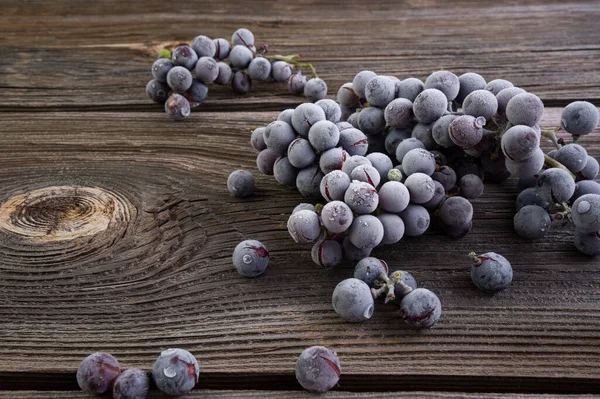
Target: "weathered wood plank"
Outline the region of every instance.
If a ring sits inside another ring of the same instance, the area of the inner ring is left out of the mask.
[[[201,32],[216,37],[229,37],[236,28],[244,25],[254,30],[258,43],[269,42],[272,53],[298,53],[315,64],[319,73],[329,84],[330,95],[362,69],[372,69],[382,74],[392,74],[402,78],[414,76],[424,79],[432,71],[443,68],[459,73],[474,71],[482,74],[486,79],[505,78],[538,95],[550,105],[564,104],[577,98],[600,102],[597,61],[600,57],[597,34],[600,29],[600,9],[595,2],[582,2],[502,5],[467,1],[440,4],[430,9],[434,2],[413,2],[399,6],[394,1],[373,7],[357,1],[340,8],[325,2],[302,2],[284,5],[268,2],[250,7],[238,2],[187,3],[177,10],[165,10],[163,5],[113,6],[113,2],[88,4],[66,2],[55,5],[46,4],[33,6],[20,2],[8,2],[0,19],[0,25],[5,33],[0,39],[0,49],[4,50],[0,63],[1,111],[58,109],[95,110],[116,109],[161,111],[144,94],[145,83],[151,78],[150,67],[158,44],[186,42]],[[212,86],[209,99],[203,106],[203,110],[278,110],[301,101],[301,97],[287,96],[285,83],[255,84],[251,96],[236,96],[227,88]]]

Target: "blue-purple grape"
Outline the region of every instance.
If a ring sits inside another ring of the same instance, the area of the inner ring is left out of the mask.
[[[316,155],[312,146],[309,141],[303,138],[297,138],[290,143],[287,152],[289,161],[294,167],[302,169],[309,166],[313,164],[316,158]]]
[[[252,60],[248,66],[248,74],[252,80],[259,81],[267,81],[271,76],[271,70],[272,66],[270,61],[263,57],[257,57]]]
[[[245,94],[249,92],[251,88],[251,80],[245,71],[238,71],[234,73],[231,83],[232,88],[235,93],[240,94]]]
[[[386,123],[384,115],[384,111],[376,107],[368,107],[362,109],[358,114],[358,128],[364,133],[368,135],[377,135],[383,132],[386,125]]]
[[[368,148],[368,140],[366,135],[361,131],[352,127],[348,129],[340,130],[339,145],[351,156],[359,155],[362,156],[366,155]]]
[[[311,257],[314,263],[320,266],[325,268],[329,268],[338,265],[342,261],[343,257],[342,249],[340,244],[336,241],[332,239],[322,239],[315,243],[311,250]]]
[[[307,139],[310,128],[316,123],[327,119],[322,108],[312,103],[304,103],[296,107],[292,116],[292,125],[296,132],[303,137]]]
[[[242,69],[246,69],[254,58],[253,52],[247,47],[243,45],[235,45],[231,50],[229,55],[229,59],[231,64],[234,68]]]
[[[149,378],[143,370],[139,369],[126,369],[117,378],[114,384],[113,391],[113,399],[146,399],[149,390],[150,384]]]
[[[384,76],[375,76],[366,83],[365,90],[365,98],[370,105],[385,108],[395,97],[395,86],[394,81]]]
[[[118,360],[106,352],[98,352],[88,356],[83,360],[78,369],[76,375],[77,382],[79,386],[84,392],[96,395],[101,395],[112,390],[115,381],[121,372],[121,369]]]
[[[292,75],[292,70],[293,72],[292,66],[288,63],[284,61],[277,61],[272,64],[271,74],[274,80],[280,82],[288,81]]]
[[[191,353],[183,349],[167,349],[160,354],[153,366],[152,373],[153,379],[158,389],[164,393],[171,396],[178,396],[186,394],[197,384],[200,370],[197,360]]]
[[[306,76],[300,71],[295,74],[292,74],[288,80],[288,91],[293,94],[299,95],[304,93],[304,88],[307,81]]]
[[[259,152],[267,148],[266,144],[264,141],[264,133],[265,129],[264,127],[260,127],[252,131],[251,135],[250,142],[253,148]]]
[[[434,172],[436,168],[435,159],[432,153],[424,149],[418,148],[410,151],[405,155],[402,161],[402,167],[405,175],[409,176],[415,173],[422,173],[431,176]]]
[[[290,186],[295,186],[298,173],[299,173],[299,169],[293,166],[290,162],[287,155],[281,155],[275,162],[273,168],[273,174],[277,182],[283,185]]]
[[[191,47],[186,45],[182,45],[177,47],[172,53],[172,58],[174,66],[181,66],[189,70],[193,70],[199,58],[195,51]]]
[[[512,281],[513,275],[512,267],[509,261],[502,256],[494,252],[489,252],[475,257],[471,266],[471,278],[475,285],[482,291],[491,294],[499,292],[507,288]]]
[[[149,81],[146,87],[146,93],[151,100],[157,103],[161,104],[167,101],[169,94],[170,89],[168,85],[155,79]]]
[[[571,211],[571,216],[576,229],[580,232],[587,233],[591,233],[600,231],[600,194],[586,194],[579,197],[573,204]]]
[[[303,210],[293,213],[289,218],[287,224],[288,231],[293,240],[297,243],[302,244],[313,243],[318,239],[321,233],[321,230],[319,218],[316,212],[308,210]]]
[[[524,161],[529,158],[531,158],[539,147],[540,139],[535,130],[528,126],[522,125],[516,125],[507,130],[502,136],[501,143],[502,151],[506,157],[514,161]]]
[[[239,274],[245,277],[256,277],[262,275],[265,271],[268,265],[270,255],[266,247],[260,241],[254,240],[246,240],[239,243],[234,250],[232,257],[232,263]]]
[[[586,135],[594,131],[598,125],[599,121],[599,113],[597,107],[586,101],[574,101],[566,106],[561,115],[561,125],[565,130],[573,135]]]
[[[402,212],[408,205],[410,201],[410,195],[408,190],[405,185],[397,181],[388,181],[381,186],[378,193],[380,207],[387,212],[396,213]]]
[[[383,227],[383,237],[380,243],[385,245],[394,244],[400,241],[404,235],[404,223],[402,219],[397,215],[393,213],[382,213],[377,216]]]
[[[233,73],[230,66],[227,64],[223,62],[219,62],[217,63],[218,69],[218,73],[217,78],[213,82],[219,85],[228,85],[230,82],[233,75]]]
[[[304,87],[304,94],[310,101],[315,102],[323,99],[326,97],[328,88],[326,83],[323,79],[319,78],[310,78],[306,83]]]
[[[426,208],[420,205],[413,204],[409,204],[400,215],[404,223],[405,229],[405,235],[413,237],[420,236],[426,232],[430,225],[430,216]]]
[[[323,120],[316,123],[309,129],[308,140],[317,153],[323,152],[333,148],[338,145],[340,134],[339,130],[335,123],[327,120]]]
[[[537,188],[542,200],[546,201],[552,204],[566,202],[571,198],[575,190],[575,183],[569,172],[562,169],[554,168],[550,168],[541,173],[537,182]]]
[[[339,105],[334,101],[330,99],[322,99],[315,102],[315,106],[316,105],[322,108],[326,116],[326,120],[332,122],[336,124],[340,122],[341,116],[341,109]]]
[[[355,76],[353,80],[352,85],[353,90],[360,99],[365,99],[366,95],[365,91],[367,83],[373,78],[377,76],[376,72],[366,70],[360,72]]]
[[[516,87],[509,87],[502,90],[496,94],[496,98],[498,103],[498,108],[497,113],[502,116],[505,116],[506,107],[508,103],[512,98],[518,94],[525,93],[526,91],[520,88]]]
[[[324,175],[316,164],[305,168],[301,169],[297,176],[296,181],[296,185],[298,190],[303,196],[308,197],[320,197],[320,183],[324,176]]]
[[[433,124],[431,131],[433,140],[440,146],[444,148],[449,148],[455,146],[455,142],[451,140],[449,128],[450,124],[458,117],[455,115],[444,115]]]
[[[347,230],[351,225],[354,219],[353,212],[347,204],[338,200],[330,201],[322,208],[321,215],[321,219],[324,226],[330,233],[338,234]]]
[[[440,91],[444,94],[448,101],[454,100],[457,96],[459,92],[460,88],[460,83],[459,79],[456,75],[451,72],[442,70],[434,72],[428,76],[424,84],[425,89],[436,89]],[[429,121],[428,123],[433,121]]]
[[[413,112],[415,117],[419,122],[426,123],[430,123],[434,122],[442,116],[446,111],[448,104],[448,100],[442,91],[434,88],[428,88],[418,94],[413,103]]]
[[[470,115],[462,115],[455,118],[449,125],[449,135],[451,140],[457,145],[463,148],[469,148],[474,146],[481,141],[483,134],[483,127],[485,124],[485,118],[480,117],[476,118]]]
[[[578,231],[576,230],[574,233],[574,244],[577,250],[582,253],[589,256],[596,256],[600,255],[600,232],[587,233]]]
[[[501,79],[495,79],[489,82],[488,82],[484,88],[484,89],[489,91],[496,95],[502,90],[508,88],[514,87],[513,83],[507,80]]]
[[[232,37],[231,42],[234,46],[237,45],[241,45],[245,46],[249,48],[254,47],[255,43],[254,35],[251,31],[245,28],[239,28],[233,33]]]
[[[279,154],[271,149],[267,148],[261,151],[260,151],[256,159],[257,168],[262,174],[269,175],[273,175],[273,167],[275,162],[279,156]]]
[[[227,187],[229,191],[233,196],[238,197],[246,197],[252,194],[254,190],[254,179],[253,175],[249,172],[245,170],[234,170],[229,176],[227,180]]]
[[[197,79],[193,79],[192,85],[183,95],[189,102],[191,107],[196,107],[205,101],[208,96],[208,87],[204,83]]]
[[[544,165],[544,154],[541,148],[537,148],[534,152],[532,156],[528,158],[523,161],[514,161],[508,158],[505,159],[505,166],[512,176],[519,177],[529,177],[538,174],[542,169]]]
[[[386,262],[377,258],[373,257],[365,257],[358,262],[355,267],[354,272],[354,278],[358,279],[366,283],[370,287],[374,287],[374,284],[381,274],[388,275],[388,266]]]
[[[462,177],[461,178],[458,184],[460,191],[461,196],[469,200],[477,199],[483,194],[484,190],[484,185],[481,179],[477,175],[469,174]]]
[[[296,136],[293,128],[288,123],[281,121],[275,121],[266,126],[264,134],[264,140],[268,148],[269,148],[281,155],[286,153],[291,143],[295,140]]]
[[[485,79],[480,75],[476,73],[468,72],[459,76],[458,78],[460,86],[458,94],[455,99],[458,104],[462,104],[464,100],[468,95],[474,91],[484,89],[486,85]]]
[[[547,211],[541,207],[536,205],[528,205],[521,208],[514,217],[513,222],[515,232],[520,236],[528,240],[536,240],[544,238],[551,226],[552,221]]]
[[[514,125],[518,125],[535,126],[540,122],[543,115],[544,109],[543,103],[539,97],[530,93],[522,93],[514,96],[508,101],[505,112],[508,120]]]
[[[595,158],[588,155],[586,163],[583,169],[576,173],[578,179],[583,180],[594,180],[599,173],[600,169],[600,166],[598,162]]]
[[[418,288],[413,290],[403,297],[400,304],[400,315],[407,324],[411,327],[421,329],[430,327],[438,321],[441,315],[442,309],[440,300],[432,291],[422,288]]]
[[[343,254],[345,259],[351,261],[358,261],[366,257],[370,256],[371,252],[372,252],[373,248],[359,248],[354,245],[350,240],[350,239],[347,235],[343,240],[342,246]]]
[[[588,156],[587,151],[581,146],[577,144],[568,144],[563,146],[559,149],[555,155],[554,159],[569,169],[571,172],[576,173],[581,171],[585,166],[587,162]]]
[[[353,211],[359,214],[368,214],[374,212],[379,203],[379,197],[376,189],[371,185],[364,182],[354,181],[349,186],[344,195],[344,202],[350,206]]]
[[[324,176],[320,183],[320,191],[322,196],[328,201],[343,201],[344,197],[346,191],[350,185],[351,181],[350,177],[347,174],[340,170],[335,170],[330,172]]]
[[[218,38],[213,40],[213,42],[215,46],[215,51],[214,58],[218,60],[223,60],[227,58],[228,58],[231,48],[230,42],[223,38]]]
[[[365,214],[355,217],[348,231],[348,235],[352,244],[359,248],[374,248],[380,244],[384,235],[384,229],[380,220],[376,217],[372,215],[363,215]]]
[[[353,170],[360,165],[372,165],[371,161],[367,158],[363,156],[358,155],[354,155],[347,158],[345,162],[342,165],[342,166],[341,170],[349,176],[350,176]]]
[[[435,186],[431,177],[425,174],[417,172],[412,174],[407,177],[404,183],[410,194],[410,199],[412,203],[418,204],[422,204],[428,202],[433,196],[435,190]]]
[[[544,200],[541,196],[536,187],[530,187],[525,189],[517,196],[516,205],[517,212],[525,206],[530,205],[536,205],[546,209],[551,205],[550,202]],[[537,178],[536,183],[537,185]]]
[[[159,58],[153,63],[152,68],[152,74],[154,79],[160,82],[167,83],[167,76],[169,71],[175,66],[171,60],[166,58]]]
[[[490,120],[496,113],[498,109],[498,101],[495,95],[490,92],[491,91],[481,89],[483,90],[475,90],[466,97],[463,102],[463,111],[466,115],[470,115],[476,117],[483,116],[486,120]]]
[[[313,346],[304,350],[301,354],[296,363],[295,369],[296,379],[304,389],[313,392],[323,393],[334,387],[338,383],[341,372],[341,368],[339,360],[336,353],[325,347],[321,346]]]
[[[167,75],[167,83],[173,92],[179,94],[183,93],[191,87],[193,78],[189,70],[183,67],[179,66],[175,66],[170,69]]]
[[[434,181],[438,181],[443,186],[445,191],[449,191],[456,185],[457,179],[457,175],[455,171],[450,166],[444,165],[434,172],[431,176]]]
[[[185,97],[179,94],[172,93],[169,97],[165,103],[165,112],[174,120],[182,120],[189,116],[191,111],[189,103]]]
[[[396,85],[396,97],[408,99],[409,101],[414,102],[416,98],[424,89],[424,83],[420,80],[416,78],[406,78]]]

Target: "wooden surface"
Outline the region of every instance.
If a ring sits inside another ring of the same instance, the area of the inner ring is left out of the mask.
[[[407,397],[456,398],[540,398],[525,393],[599,393],[600,385],[600,261],[576,253],[571,241],[571,227],[554,225],[545,240],[531,244],[518,239],[512,228],[516,181],[486,185],[484,196],[474,202],[475,218],[472,234],[454,241],[436,231],[373,251],[395,268],[411,270],[421,284],[439,294],[445,312],[433,329],[417,333],[404,326],[392,306],[377,304],[374,318],[361,325],[346,324],[331,310],[330,295],[337,282],[352,275],[351,263],[331,270],[318,269],[310,259],[309,247],[295,245],[286,233],[285,220],[302,196],[257,173],[248,140],[250,128],[272,121],[280,111],[303,101],[286,93],[285,83],[256,84],[250,95],[239,97],[226,88],[211,86],[210,99],[184,123],[173,123],[143,93],[155,51],[162,43],[175,44],[199,34],[228,38],[237,27],[250,27],[260,43],[268,42],[273,53],[299,53],[314,64],[333,94],[362,68],[382,73],[423,78],[440,67],[459,73],[472,69],[488,79],[505,78],[541,96],[547,107],[543,127],[557,126],[561,107],[577,98],[600,104],[600,4],[596,2],[497,2],[455,1],[450,4],[425,1],[335,4],[331,2],[185,2],[165,8],[165,2],[25,2],[4,0],[0,17],[0,138],[0,390],[0,397],[80,397],[73,377],[80,360],[93,351],[104,350],[116,355],[123,366],[149,369],[161,349],[182,346],[195,354],[201,364],[200,389],[214,389],[190,397],[305,397],[305,393],[221,391],[229,389],[298,390],[293,373],[296,356],[307,346],[321,344],[337,350],[344,371],[335,398],[358,396],[344,391],[450,391],[475,393],[405,393]],[[501,251],[513,264],[516,279],[507,291],[491,297],[478,292],[469,280],[467,252]],[[272,255],[268,271],[259,279],[244,279],[234,271],[229,257],[236,244],[247,237],[264,241]],[[229,171],[246,167],[257,176],[257,194],[245,200],[231,198],[224,185]],[[580,139],[591,155],[600,157],[600,133]],[[403,397],[398,394],[371,393],[369,397]],[[490,395],[481,392],[512,392],[520,395]]]

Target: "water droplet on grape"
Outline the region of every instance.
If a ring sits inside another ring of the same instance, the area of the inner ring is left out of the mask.
[[[175,365],[171,365],[169,366],[163,370],[163,374],[168,378],[172,378],[176,376],[177,375],[176,368],[173,366]]]
[[[252,263],[252,257],[250,255],[246,254],[247,255],[244,255],[242,259],[243,263],[248,264]]]

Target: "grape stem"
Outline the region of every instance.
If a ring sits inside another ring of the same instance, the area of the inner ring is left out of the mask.
[[[295,66],[302,68],[310,68],[313,77],[317,77],[316,70],[312,64],[299,62],[297,58],[301,57],[297,54],[292,55],[286,55],[288,56],[281,55],[265,56],[265,58],[270,59],[278,60],[280,61],[284,61]]]
[[[476,254],[475,252],[470,252],[468,255],[469,259],[470,257],[472,261],[474,266],[478,266],[481,265],[482,261]]]
[[[378,277],[376,283],[380,285],[377,289],[373,288],[371,290],[372,295],[375,300],[381,295],[386,294],[385,304],[387,304],[390,300],[394,300],[396,298],[395,291],[395,287],[397,283],[404,290],[403,294],[405,295],[411,292],[412,288],[407,285],[401,280],[402,276],[402,273],[396,272],[389,276],[383,271]]]
[[[565,202],[553,205],[548,212],[552,220],[571,220],[571,207]]]
[[[560,127],[557,127],[557,128],[549,130],[542,130],[541,132],[543,136],[551,140],[554,145],[556,149],[560,149],[562,147],[556,135],[556,134],[560,129]]]
[[[548,155],[544,153],[544,165],[548,168],[558,168],[567,171],[570,175],[574,180],[576,176],[566,167],[559,162],[552,158]]]

